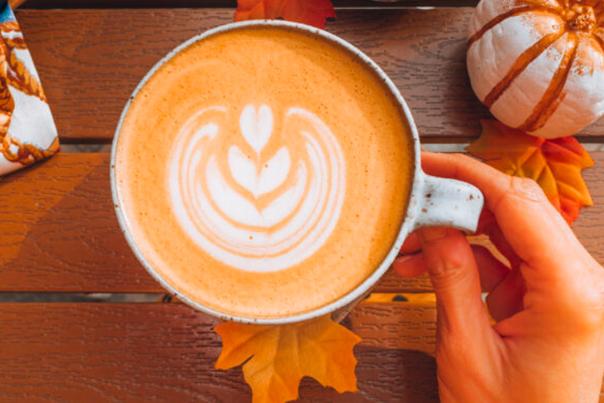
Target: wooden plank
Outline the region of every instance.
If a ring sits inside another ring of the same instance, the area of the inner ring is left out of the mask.
[[[244,401],[249,399],[249,388],[243,383],[240,369],[226,372],[213,370],[213,365],[219,353],[220,341],[212,330],[216,321],[181,304],[56,304],[2,304],[0,315],[1,363],[11,369],[0,373],[0,400],[8,402],[62,400],[71,401],[137,401],[142,396],[152,396],[154,401]],[[434,359],[429,355],[434,351],[435,335],[435,309],[433,303],[411,303],[360,304],[351,314],[346,323],[364,339],[357,349],[359,393],[339,395],[309,379],[304,380],[301,389],[301,401],[355,401],[438,402]]]
[[[383,277],[375,288],[375,292],[392,293],[400,292],[401,293],[414,293],[429,292],[433,290],[429,277],[426,275],[419,276],[417,277],[404,279],[391,270]]]
[[[219,352],[220,342],[212,330],[214,320],[181,304],[58,304],[3,304],[0,313],[0,338],[2,342],[0,361],[8,370],[0,372],[0,400],[5,402],[41,401],[140,401],[142,395],[154,401],[249,401],[249,389],[243,382],[240,370],[224,372],[212,369]],[[339,395],[333,390],[321,387],[317,382],[305,378],[301,390],[302,401],[368,401],[437,402],[437,390],[434,360],[424,352],[380,349],[370,346],[361,346],[357,348],[359,393]],[[398,310],[397,314],[404,316],[404,312]]]
[[[162,292],[162,288],[148,275],[133,256],[119,230],[112,206],[108,175],[108,153],[74,154],[58,154],[50,160],[0,180],[0,291],[139,292]],[[585,210],[575,225],[576,232],[586,247],[600,262],[604,263],[602,240],[604,236],[604,169],[590,169],[585,175],[596,206]],[[429,291],[431,287],[428,278],[403,280],[392,273],[384,278],[375,291],[386,292],[408,292]],[[591,153],[598,167],[604,165],[604,151]]]
[[[0,291],[142,292],[161,292],[165,291],[146,272],[133,255],[121,234],[113,211],[108,178],[108,153],[88,153],[84,154],[60,154],[50,160],[17,173],[0,181],[0,210],[3,214],[0,224]],[[427,279],[411,279],[403,281],[394,275],[388,275],[383,291],[417,291],[429,289]]]
[[[63,142],[110,141],[125,101],[148,69],[166,53],[181,42],[209,28],[232,20],[232,9],[160,9],[114,10],[19,10],[18,15],[47,93]],[[479,133],[479,119],[488,116],[486,109],[480,105],[469,86],[465,65],[466,33],[472,8],[422,10],[341,10],[335,22],[328,24],[328,29],[355,44],[376,60],[393,79],[412,108],[422,136],[426,138],[466,139]],[[604,119],[581,133],[585,136],[604,136]]]
[[[433,355],[435,350],[436,338],[436,311],[434,294],[423,294],[407,302],[373,303],[361,303],[352,311],[346,320],[350,328],[363,338],[363,345],[378,348],[411,350],[420,351]],[[603,382],[600,397],[600,403],[604,402],[604,384]]]
[[[347,319],[350,328],[363,338],[363,344],[377,348],[398,349],[421,351],[433,355],[435,350],[436,336],[436,309],[433,294],[420,294],[420,301],[375,303],[360,303],[350,314]]]
[[[236,7],[236,0],[51,0],[28,0],[23,6],[24,8],[39,9],[72,8],[200,8],[223,7]],[[360,8],[371,8],[382,7],[386,8],[401,7],[431,6],[434,7],[451,7],[474,6],[478,0],[333,0],[333,4],[337,8],[353,7]]]
[[[109,185],[108,153],[100,154],[60,154],[48,161],[25,170],[0,181],[0,209],[3,213],[0,222],[0,289],[16,291],[32,290],[95,291],[132,291],[151,292],[162,290],[138,263],[125,242],[119,229],[113,210]]]

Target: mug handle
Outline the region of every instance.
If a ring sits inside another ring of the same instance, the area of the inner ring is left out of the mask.
[[[476,232],[479,219],[484,203],[484,197],[481,191],[473,185],[457,180],[431,176],[422,172],[423,186],[419,199],[419,213],[413,224],[413,230],[423,227],[439,226],[453,227],[471,233]],[[355,306],[371,292],[371,287],[365,294],[354,301],[332,313],[332,319],[338,323],[342,321]]]
[[[484,203],[484,197],[479,189],[472,185],[458,180],[436,177],[424,174],[423,194],[419,204],[419,213],[415,222],[414,229],[422,227],[440,226],[451,227],[471,233],[476,232],[478,222]]]

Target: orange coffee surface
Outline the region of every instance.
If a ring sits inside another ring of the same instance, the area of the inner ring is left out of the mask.
[[[278,318],[306,312],[333,302],[356,287],[375,270],[391,248],[405,214],[414,161],[409,130],[397,104],[377,75],[342,47],[315,36],[282,27],[246,27],[208,37],[185,48],[153,74],[133,100],[119,132],[116,165],[118,192],[129,230],[148,264],[172,287],[193,301],[226,314],[256,318]]]

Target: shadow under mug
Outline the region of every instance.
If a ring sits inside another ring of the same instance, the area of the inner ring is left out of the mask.
[[[127,241],[138,259],[150,274],[167,289],[184,302],[196,309],[224,320],[267,325],[277,325],[308,320],[330,314],[337,320],[341,320],[371,289],[387,271],[396,257],[406,237],[413,231],[421,227],[438,226],[452,227],[468,232],[475,232],[484,201],[482,193],[474,186],[457,180],[433,177],[424,173],[421,168],[421,155],[419,135],[410,110],[397,88],[386,74],[375,62],[353,45],[341,38],[326,31],[303,24],[277,20],[257,20],[231,23],[211,29],[183,43],[169,53],[154,66],[140,82],[130,98],[123,111],[114,136],[110,168],[112,194],[118,221]],[[409,202],[405,216],[398,230],[398,234],[387,255],[373,273],[354,289],[331,303],[308,312],[291,316],[278,318],[257,318],[233,316],[205,306],[181,294],[166,282],[145,259],[127,227],[117,188],[116,173],[116,152],[120,130],[131,101],[156,71],[177,54],[192,44],[222,32],[258,26],[282,27],[302,31],[333,43],[346,49],[377,74],[383,81],[400,108],[401,116],[405,119],[409,135],[413,138],[414,170]]]

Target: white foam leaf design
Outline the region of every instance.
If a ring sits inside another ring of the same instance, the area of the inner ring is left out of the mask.
[[[263,165],[259,173],[256,164],[236,146],[230,146],[228,153],[228,161],[231,174],[237,183],[251,193],[257,198],[262,195],[271,192],[280,186],[286,179],[289,173],[291,164],[291,160],[289,152],[286,147],[281,147],[270,160]]]
[[[243,110],[240,117],[240,128],[244,138],[256,153],[260,153],[267,143],[271,135],[273,126],[273,117],[271,108],[266,105],[261,105],[257,108],[253,105],[247,105]]]
[[[211,158],[206,169],[207,184],[210,195],[218,208],[228,217],[245,225],[260,226],[264,225],[262,217],[254,205],[230,187],[222,175],[215,158]]]
[[[197,131],[196,135],[200,137],[211,137],[211,138],[215,137],[219,130],[219,128],[217,124],[213,123],[208,123],[201,128]]]
[[[255,192],[257,185],[257,169],[255,163],[250,159],[236,146],[230,146],[228,153],[228,163],[232,176],[238,184],[256,196]]]
[[[268,144],[273,130],[273,114],[268,106],[261,104],[247,104],[239,116],[241,135],[250,148],[233,143],[231,136],[223,136],[220,126],[212,120],[209,112],[223,112],[228,119],[227,108],[220,106],[204,108],[189,119],[179,132],[171,152],[167,182],[174,213],[180,225],[199,246],[213,257],[226,264],[245,271],[268,272],[286,269],[311,256],[324,245],[338,222],[346,191],[346,163],[337,138],[318,116],[304,108],[292,107],[280,118],[285,135],[272,154],[266,153]],[[267,206],[258,198],[267,193],[275,194]],[[295,120],[307,122],[304,129],[290,123]],[[298,144],[305,144],[302,149],[291,148]],[[224,146],[228,150],[226,156],[220,153]],[[291,142],[292,137],[297,137],[297,142]],[[296,158],[292,159],[294,150]]]
[[[286,147],[281,147],[277,152],[261,169],[258,184],[256,196],[271,192],[281,185],[285,180],[289,174],[291,162],[290,155]]]
[[[262,215],[267,225],[270,226],[277,224],[291,213],[299,202],[303,195],[305,189],[307,178],[307,170],[304,164],[301,162],[297,171],[295,184],[284,192],[278,197],[268,206],[262,210]]]

